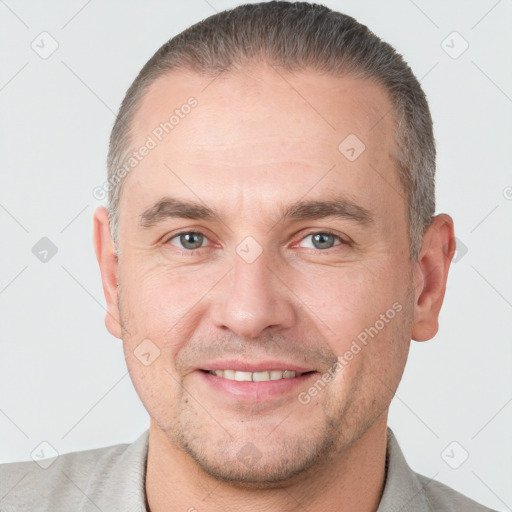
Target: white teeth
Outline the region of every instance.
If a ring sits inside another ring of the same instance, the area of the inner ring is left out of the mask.
[[[252,376],[251,372],[237,371],[235,373],[235,379],[233,380],[240,381],[252,381]]]
[[[230,380],[235,380],[235,373],[237,373],[233,370],[218,370],[223,373],[220,376]]]
[[[264,371],[260,372],[253,372],[252,375],[252,381],[266,381],[270,380],[270,375],[268,371]]]
[[[291,378],[296,377],[298,372],[286,370],[284,371],[274,370],[270,371],[250,372],[230,370],[217,370],[209,372],[211,373],[229,380],[262,382],[272,380],[279,380],[285,378]]]

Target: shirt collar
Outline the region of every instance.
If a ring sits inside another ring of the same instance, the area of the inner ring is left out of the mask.
[[[149,429],[127,447],[103,476],[101,484],[96,488],[97,492],[87,493],[90,499],[100,510],[116,512],[147,512],[146,503],[145,481],[148,449],[149,443]],[[112,492],[114,492],[116,499],[112,501]],[[113,491],[105,493],[105,488]]]
[[[416,473],[412,471],[408,465],[393,433],[388,426],[387,431],[386,474],[385,483],[380,503],[376,512],[397,512],[401,511],[414,512],[427,512],[431,511],[423,486],[417,477]]]

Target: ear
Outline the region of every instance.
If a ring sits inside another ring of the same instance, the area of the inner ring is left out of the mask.
[[[415,308],[412,338],[417,341],[425,341],[434,337],[438,330],[438,317],[444,298],[449,267],[456,250],[453,221],[449,215],[441,214],[436,216],[424,235],[422,245],[417,262],[415,262]]]
[[[93,224],[93,240],[97,259],[100,267],[103,289],[107,305],[107,312],[105,318],[105,324],[109,332],[114,336],[120,339],[122,338],[122,334],[118,304],[118,263],[113,242],[111,236],[109,218],[107,210],[103,207],[99,207],[94,211]]]

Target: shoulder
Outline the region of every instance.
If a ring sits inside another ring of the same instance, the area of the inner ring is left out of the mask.
[[[148,434],[144,433],[134,444],[122,444],[101,448],[59,455],[53,461],[47,458],[37,462],[31,461],[0,464],[1,512],[9,512],[17,510],[43,511],[78,510],[88,510],[96,504],[94,496],[99,496],[112,489],[112,478],[124,479],[133,469],[133,462],[144,453],[140,449],[134,454],[134,445],[143,446]],[[143,472],[138,467],[138,473]]]
[[[417,473],[416,476],[423,490],[424,494],[432,510],[443,512],[496,512],[478,503],[448,486],[442,483]]]
[[[392,431],[388,427],[387,438],[387,448],[386,459],[387,469],[386,480],[378,512],[395,512],[399,510],[405,510],[419,512],[492,512],[492,510],[476,502],[442,483],[413,471],[409,466]]]

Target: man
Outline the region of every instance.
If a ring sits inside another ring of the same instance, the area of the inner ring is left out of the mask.
[[[95,210],[94,241],[107,304],[106,327],[123,342],[128,369],[138,393],[151,418],[149,430],[131,445],[63,455],[45,471],[25,462],[4,466],[5,489],[14,488],[1,503],[5,510],[202,511],[237,510],[308,511],[476,511],[489,510],[443,485],[410,470],[387,423],[388,408],[403,372],[411,339],[422,342],[435,336],[450,263],[455,251],[453,221],[447,214],[434,215],[435,149],[430,114],[422,89],[406,63],[394,50],[353,19],[316,4],[271,2],[244,6],[212,16],[170,40],[148,62],[127,92],[112,132],[109,154],[109,207]]]

